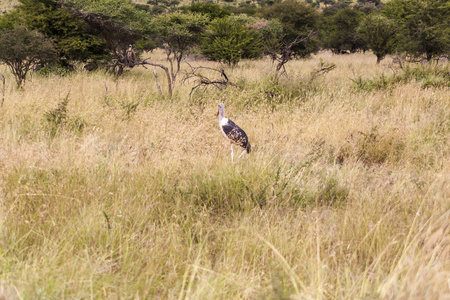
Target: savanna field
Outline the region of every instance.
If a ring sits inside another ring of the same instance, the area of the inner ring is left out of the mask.
[[[277,82],[273,77],[275,67],[270,60],[242,61],[234,68],[224,67],[228,77],[235,85],[220,90],[212,86],[197,89],[189,96],[195,81],[182,82],[183,72],[179,74],[172,99],[168,99],[165,75],[158,70],[157,80],[163,91],[157,88],[152,68],[134,67],[118,79],[102,71],[90,72],[80,71],[64,75],[33,73],[22,90],[16,88],[14,78],[5,66],[0,67],[7,84],[0,86],[4,103],[0,110],[0,299],[450,299],[450,90],[444,74],[450,71],[448,63],[406,64],[402,70],[388,57],[377,65],[373,54],[336,55],[320,53],[307,60],[291,61],[286,65],[288,77],[283,74]],[[217,104],[225,102],[225,115],[246,131],[252,145],[252,153],[245,155],[235,164],[231,164],[229,142],[222,136],[217,123]],[[194,66],[223,67],[214,62],[189,61]],[[315,73],[323,64],[337,66],[326,74]],[[154,61],[164,63],[162,52],[149,53]],[[203,70],[202,75],[214,80],[217,72]]]

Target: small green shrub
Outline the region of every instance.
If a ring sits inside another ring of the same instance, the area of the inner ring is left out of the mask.
[[[368,79],[364,79],[360,76],[354,79],[350,79],[354,82],[354,86],[357,91],[363,91],[370,92],[374,90],[388,89],[389,88],[393,87],[399,80],[400,79],[395,77],[385,76],[383,73],[380,77],[376,78]]]
[[[446,76],[450,71],[449,66],[444,66],[428,64],[424,66],[420,65],[416,66],[407,65],[403,70],[401,74],[397,75],[387,76],[383,74],[377,78],[372,78],[364,79],[360,76],[350,80],[353,80],[355,91],[363,91],[370,92],[374,90],[382,90],[392,88],[399,84],[406,84],[411,82],[415,82],[420,84],[422,88],[430,88],[428,87],[439,88],[450,87],[450,76]]]
[[[75,133],[82,133],[86,127],[87,126],[87,122],[81,117],[79,116],[74,116],[76,117],[71,118],[67,121],[67,125],[68,129]]]
[[[68,94],[65,99],[58,103],[57,107],[44,113],[44,126],[49,132],[51,138],[55,137],[62,128],[64,128],[78,134],[82,133],[87,126],[87,122],[80,116],[74,116],[71,118],[69,118],[68,113],[67,106],[69,102]]]
[[[50,132],[50,136],[53,137],[55,136],[61,127],[65,124],[67,117],[67,106],[69,101],[68,94],[65,99],[58,103],[58,106],[54,109],[46,112],[44,115],[46,121]]]
[[[371,132],[367,134],[361,132],[361,137],[356,145],[358,146],[357,155],[358,159],[362,161],[367,165],[378,164],[382,164],[388,160],[397,161],[400,159],[402,153],[405,148],[405,145],[398,135],[388,134],[381,136],[378,132],[376,128],[373,128]]]
[[[138,102],[132,101],[134,102],[125,103],[125,102],[121,104],[122,108],[125,110],[126,118],[129,119],[136,111],[139,105],[139,102]]]
[[[346,203],[349,193],[348,189],[341,186],[336,179],[332,178],[326,180],[324,185],[322,187],[318,192],[316,197],[317,201],[317,205],[322,206],[329,206],[338,207],[342,206]]]
[[[435,87],[450,87],[450,76],[444,76],[450,72],[450,68],[448,64],[443,66],[429,63],[424,65],[413,66],[407,65],[404,69],[402,76],[402,82],[407,83],[413,81],[419,82],[434,81],[436,82]]]
[[[406,146],[399,132],[393,131],[384,135],[381,135],[376,127],[373,127],[370,132],[360,132],[356,135],[351,137],[348,143],[347,143],[340,148],[335,158],[337,163],[342,164],[348,159],[352,157],[355,159],[360,161],[369,166],[373,165],[382,164],[388,161],[393,162],[398,162],[401,158]]]
[[[421,86],[423,89],[430,88],[450,87],[450,80],[446,79],[446,78],[450,78],[450,77],[447,76],[445,79],[444,77],[440,77],[432,76],[433,77],[428,77],[424,79]]]
[[[256,104],[262,104],[260,103],[274,105],[297,102],[306,102],[320,92],[320,85],[315,82],[301,78],[285,78],[277,79],[274,77],[268,77],[265,81],[255,84],[253,96],[251,103]]]

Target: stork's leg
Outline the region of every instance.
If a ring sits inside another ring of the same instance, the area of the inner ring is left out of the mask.
[[[246,150],[244,149],[243,151],[236,161],[236,163],[238,159],[239,160],[242,156],[245,152],[246,154]]]
[[[233,162],[234,153],[233,149],[233,145],[234,144],[230,143],[231,149],[231,162]]]

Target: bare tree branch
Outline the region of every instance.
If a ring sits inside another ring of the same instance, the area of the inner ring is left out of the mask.
[[[3,107],[5,96],[6,83],[4,74],[1,74],[3,83],[3,91],[2,96],[1,107]]]
[[[169,96],[171,99],[173,92],[173,82],[170,73],[169,68],[161,64],[149,61],[150,58],[145,58],[145,59],[133,62],[133,66],[137,66],[140,65],[146,68],[146,65],[149,65],[163,69],[166,75],[168,82],[168,90]],[[113,65],[107,65],[110,67],[117,67],[117,66],[123,69],[123,67],[129,67],[129,65],[127,62],[125,63],[115,60]]]
[[[290,61],[293,53],[292,48],[297,45],[301,43],[306,43],[312,36],[316,34],[316,32],[312,30],[311,29],[305,37],[297,36],[292,42],[288,43],[284,43],[284,45],[281,50],[279,54],[273,51],[268,51],[269,55],[274,61],[278,61],[278,63],[276,69],[276,75],[278,78],[280,70],[283,69],[283,70],[282,74],[287,74],[285,67],[285,64],[289,61]]]
[[[188,63],[186,63],[191,69],[191,71],[187,72],[183,80],[183,83],[191,79],[195,80],[194,81],[195,85],[191,90],[189,96],[190,98],[195,89],[203,86],[206,87],[211,85],[219,89],[225,88],[228,86],[236,86],[234,83],[230,82],[228,78],[223,69],[218,70],[213,68],[200,66],[196,68]],[[213,80],[200,74],[198,70],[203,70],[202,69],[214,71],[220,73],[221,78],[219,79]]]
[[[310,82],[311,82],[318,77],[323,75],[331,71],[336,68],[336,65],[334,64],[325,64],[325,63],[321,61],[319,69],[313,70],[310,80]]]
[[[157,72],[156,71],[156,67],[154,67],[154,73],[156,84],[157,87],[161,95],[162,95],[162,89],[158,82]]]

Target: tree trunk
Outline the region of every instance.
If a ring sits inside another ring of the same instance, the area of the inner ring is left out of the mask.
[[[170,98],[172,98],[173,90],[173,83],[172,85],[173,80],[171,76],[171,72],[170,72],[169,68],[161,64],[149,62],[147,59],[145,59],[141,61],[136,61],[134,65],[149,65],[163,69],[166,74],[166,75],[168,82],[168,93]]]

